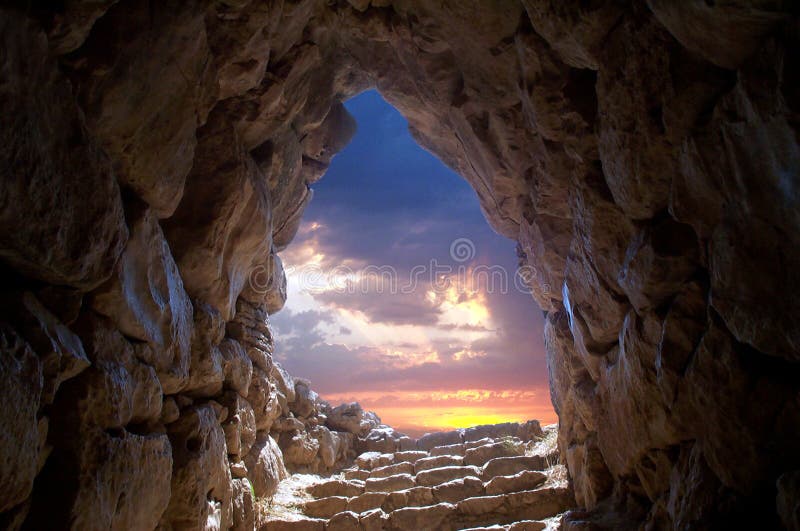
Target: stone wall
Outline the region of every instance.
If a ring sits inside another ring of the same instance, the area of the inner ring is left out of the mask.
[[[559,443],[580,505],[663,527],[707,527],[746,520],[797,527],[800,466],[800,285],[798,29],[797,9],[790,0],[705,2],[701,1],[457,0],[93,1],[74,0],[50,10],[8,1],[0,14],[0,257],[3,262],[0,391],[4,403],[0,441],[0,518],[6,527],[149,528],[191,528],[215,522],[248,528],[233,512],[247,482],[267,484],[281,473],[275,421],[298,417],[296,387],[274,363],[268,319],[286,300],[285,279],[278,253],[290,243],[315,183],[355,129],[341,101],[372,86],[406,116],[415,139],[470,181],[493,228],[519,242],[520,261],[536,271],[529,280],[536,301],[547,313],[546,337],[552,397],[560,419]]]

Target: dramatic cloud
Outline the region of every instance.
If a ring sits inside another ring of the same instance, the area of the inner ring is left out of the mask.
[[[287,273],[289,296],[286,308],[273,317],[277,344],[276,356],[293,375],[310,378],[318,391],[332,402],[356,400],[381,415],[384,421],[412,433],[482,422],[535,418],[552,423],[555,419],[549,399],[542,335],[543,320],[530,295],[514,287],[516,261],[513,242],[495,234],[483,218],[474,191],[459,177],[414,143],[407,131],[405,121],[374,92],[365,93],[346,104],[359,122],[359,131],[350,146],[335,158],[327,176],[315,186],[315,195],[294,242],[282,254]]]

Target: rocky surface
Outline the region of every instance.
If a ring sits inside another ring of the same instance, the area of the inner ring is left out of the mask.
[[[555,529],[559,527],[567,509],[574,504],[573,492],[568,484],[564,465],[558,463],[556,426],[550,426],[543,432],[536,421],[521,425],[494,425],[478,427],[494,436],[470,440],[469,430],[445,432],[435,437],[463,441],[457,444],[433,447],[426,450],[409,450],[386,453],[366,452],[357,457],[353,466],[332,477],[325,477],[303,474],[294,475],[281,482],[271,505],[264,508],[258,518],[262,531],[290,529],[352,529],[359,530],[398,529],[477,529],[487,527],[494,529]],[[426,447],[428,438],[416,441],[416,448]],[[524,440],[517,437],[517,433],[527,434]]]
[[[0,245],[2,305],[0,387],[5,406],[0,447],[0,525],[9,528],[121,528],[250,527],[252,509],[245,492],[252,486],[267,494],[288,469],[328,473],[361,451],[393,453],[464,444],[452,433],[414,442],[353,407],[328,408],[304,381],[291,379],[272,359],[274,344],[268,319],[286,300],[285,276],[279,255],[295,234],[315,183],[355,129],[341,101],[372,86],[407,117],[414,138],[471,182],[494,229],[519,242],[518,253],[536,302],[547,312],[546,337],[552,397],[560,419],[559,444],[578,506],[564,526],[620,528],[630,521],[654,528],[797,527],[800,414],[799,276],[798,13],[792,1],[727,2],[499,0],[495,1],[339,0],[149,2],[121,0],[31,5],[12,2],[0,7]],[[451,501],[396,515],[404,527],[451,513]],[[382,516],[343,511],[336,526],[380,525]]]

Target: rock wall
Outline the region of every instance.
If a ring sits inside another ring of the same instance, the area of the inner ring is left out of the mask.
[[[308,385],[291,382],[274,362],[268,315],[282,307],[287,291],[278,252],[290,243],[316,182],[355,129],[341,101],[374,86],[407,117],[414,137],[473,184],[489,222],[499,232],[517,240],[536,302],[547,312],[546,338],[553,401],[560,418],[559,442],[580,506],[661,528],[718,527],[730,521],[797,527],[800,430],[800,276],[798,11],[790,0],[713,2],[536,0],[452,1],[372,0],[72,1],[48,9],[25,2],[5,2],[0,13],[0,257],[3,263],[0,389],[4,404],[0,440],[0,519],[6,528],[143,528],[252,527],[241,509],[248,482],[265,493],[282,473],[281,458],[311,467],[328,466],[330,455],[308,459],[309,449],[344,425],[324,432],[308,403]]]

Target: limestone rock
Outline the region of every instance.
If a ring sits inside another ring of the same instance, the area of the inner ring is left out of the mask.
[[[13,323],[37,354],[41,362],[43,382],[41,401],[45,404],[51,404],[61,383],[75,376],[88,367],[90,363],[79,338],[42,305],[40,301],[30,292],[24,292],[14,295],[8,294],[9,299],[8,304],[4,311],[9,313],[3,317]]]
[[[257,497],[269,497],[274,493],[279,482],[287,476],[282,453],[275,440],[262,432],[256,440],[245,460],[248,469],[249,477]]]
[[[237,341],[227,338],[220,343],[220,353],[223,361],[224,385],[243,396],[247,396],[251,384],[253,368],[251,360],[246,354],[244,349]]]
[[[34,501],[34,510],[29,521],[34,528],[54,528],[68,520],[81,529],[147,529],[156,528],[170,501],[170,481],[172,473],[172,450],[168,436],[158,434],[143,436],[121,430],[110,433],[94,428],[72,436],[70,458],[60,452],[53,455],[53,462],[43,472],[43,480],[54,483],[47,487],[50,497],[43,495]],[[56,477],[76,485],[67,497],[60,488]],[[62,499],[62,504],[52,505],[52,499]]]
[[[249,403],[238,394],[229,390],[221,399],[221,404],[228,409],[228,416],[222,426],[225,434],[226,445],[228,454],[243,458],[247,456],[256,440],[256,425],[255,416]]]
[[[271,245],[271,214],[269,197],[264,177],[250,155],[246,153],[237,133],[216,114],[212,114],[208,122],[198,133],[197,156],[186,180],[187,185],[180,204],[172,217],[164,223],[164,228],[187,291],[191,296],[213,306],[227,322],[234,316],[236,299],[247,286],[251,275],[269,252]]]
[[[172,492],[167,510],[163,517],[163,521],[174,527],[184,527],[201,528],[214,522],[224,528],[231,524],[231,502],[232,496],[231,477],[228,464],[224,433],[217,420],[216,414],[210,405],[196,405],[183,410],[179,419],[168,426],[168,433],[173,450],[172,485]],[[255,468],[247,467],[252,472]]]
[[[153,359],[147,360],[157,371],[177,378],[186,377],[188,371],[193,321],[193,307],[184,289],[182,280],[154,212],[138,203],[128,207],[126,214],[130,237],[111,279],[92,294],[91,305],[94,310],[109,317],[118,329],[128,336],[150,343],[154,354]]]
[[[115,3],[95,24],[89,38],[69,59],[78,98],[86,115],[88,127],[107,153],[113,157],[118,178],[151,206],[159,217],[168,217],[173,213],[181,200],[197,143],[195,133],[213,104],[216,95],[202,10],[194,3],[161,4],[153,11],[146,2]],[[187,286],[194,286],[184,274]]]
[[[2,171],[0,194],[3,206],[0,218],[0,258],[29,277],[54,284],[90,290],[108,278],[127,238],[120,193],[111,165],[88,134],[68,81],[61,75],[55,61],[49,57],[47,38],[34,22],[20,13],[4,10],[1,18],[3,85],[0,91],[1,111],[6,118],[0,131]]]
[[[366,435],[372,428],[376,427],[378,423],[365,412],[358,403],[353,402],[340,405],[332,409],[327,418],[326,423],[330,428],[339,431],[346,431],[361,436]]]
[[[232,525],[231,529],[235,531],[248,531],[254,528],[255,524],[255,512],[254,505],[255,501],[251,489],[251,484],[247,478],[232,479]]]
[[[0,436],[0,446],[2,453],[0,460],[0,478],[5,487],[0,498],[0,512],[6,511],[27,499],[33,486],[33,481],[38,471],[38,442],[39,438],[37,416],[42,388],[42,368],[39,360],[25,341],[9,325],[3,325],[0,329],[0,376],[2,383],[0,390],[5,406],[2,410],[2,423],[4,427]]]
[[[669,29],[678,40],[689,49],[723,68],[734,69],[755,52],[764,36],[776,25],[788,17],[788,13],[781,10],[781,3],[758,2],[752,3],[735,1],[719,5],[694,1],[681,4],[675,4],[666,0],[648,0],[648,4],[660,22]]]

